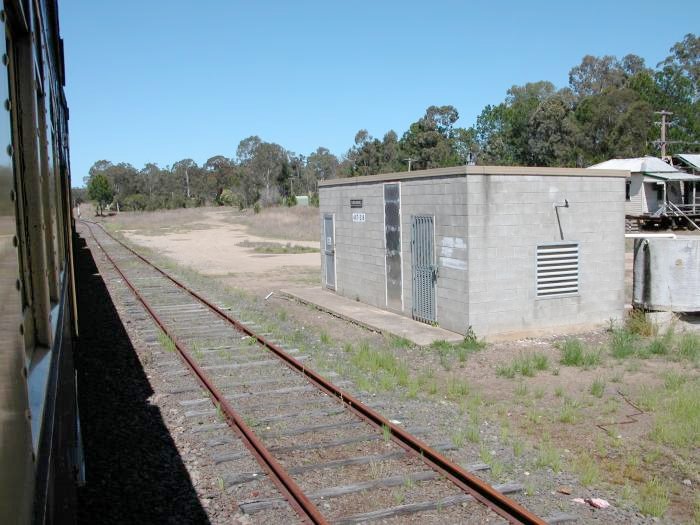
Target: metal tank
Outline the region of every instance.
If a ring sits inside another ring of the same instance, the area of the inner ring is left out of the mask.
[[[635,240],[634,251],[634,263],[633,300],[634,306],[649,310],[680,312],[700,312],[700,237],[685,236],[672,239],[650,238],[640,238]]]

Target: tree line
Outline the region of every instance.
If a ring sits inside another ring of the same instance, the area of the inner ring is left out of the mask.
[[[294,203],[296,195],[309,195],[313,204],[316,199],[318,181],[344,176],[358,176],[466,164],[582,167],[615,157],[633,157],[657,153],[659,132],[655,111],[663,109],[673,112],[667,138],[671,152],[697,150],[700,143],[700,38],[690,33],[671,48],[669,56],[651,69],[639,55],[587,57],[569,71],[569,85],[558,90],[553,83],[543,80],[509,88],[502,103],[485,107],[472,127],[456,127],[460,115],[454,105],[432,106],[400,136],[391,129],[380,138],[373,137],[364,129],[357,132],[352,146],[339,158],[323,146],[305,156],[252,135],[239,143],[234,157],[214,156],[201,165],[188,158],[163,168],[149,162],[140,170],[127,163],[99,160],[92,166],[86,179],[88,196],[105,204],[111,202],[125,209],[145,210],[214,204],[238,206],[242,208]]]

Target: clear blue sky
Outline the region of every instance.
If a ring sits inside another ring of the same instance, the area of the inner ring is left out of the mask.
[[[560,88],[567,84],[568,72],[586,54],[623,56],[629,53],[641,55],[651,67],[668,55],[668,49],[688,32],[699,32],[700,2],[694,0],[580,1],[364,1],[253,1],[59,0],[61,29],[65,44],[73,181],[78,186],[96,159],[130,162],[139,169],[148,161],[165,166],[187,157],[200,163],[217,154],[233,157],[239,140],[254,134],[305,156],[321,145],[340,156],[352,145],[355,133],[363,127],[378,138],[391,128],[400,134],[431,105],[452,104],[460,111],[460,126],[470,127],[485,105],[500,103],[511,85],[548,79]]]

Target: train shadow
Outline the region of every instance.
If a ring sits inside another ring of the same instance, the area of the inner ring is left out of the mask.
[[[77,341],[75,357],[77,373],[79,407],[86,465],[86,484],[78,492],[78,522],[83,524],[144,523],[209,523],[178,451],[157,407],[147,402],[153,391],[84,239],[75,236],[76,284],[80,335]]]

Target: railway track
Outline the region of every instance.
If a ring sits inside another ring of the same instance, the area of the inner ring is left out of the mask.
[[[156,266],[93,222],[81,221],[116,272],[161,330],[160,339],[178,353],[168,363],[172,377],[193,374],[210,397],[186,400],[191,415],[214,415],[231,427],[257,461],[260,470],[230,474],[223,481],[229,487],[266,476],[276,487],[280,495],[238,501],[242,511],[249,513],[290,506],[303,522],[351,524],[383,520],[476,523],[502,521],[533,524],[546,523],[504,494],[518,489],[513,485],[491,486],[442,455],[437,449],[450,449],[449,444],[432,448],[412,434],[305,366],[305,357],[293,349],[287,351],[243,323]],[[396,498],[395,488],[401,488],[401,498]],[[227,461],[225,454],[215,461]]]

